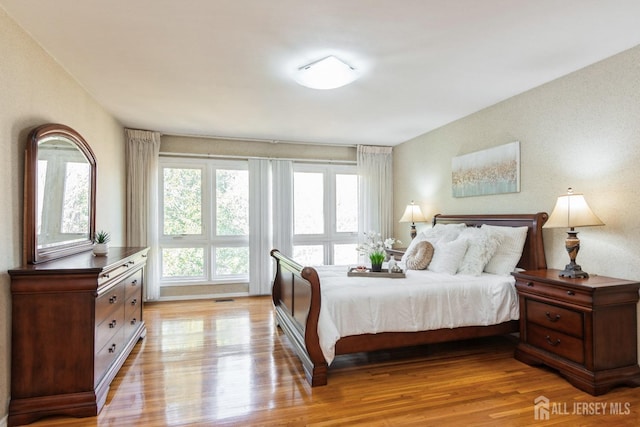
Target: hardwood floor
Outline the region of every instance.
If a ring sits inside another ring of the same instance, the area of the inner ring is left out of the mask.
[[[144,311],[149,334],[137,346],[113,383],[105,407],[97,417],[81,419],[65,417],[51,417],[31,424],[35,426],[335,426],[472,425],[476,426],[567,425],[597,425],[636,426],[640,424],[640,389],[618,388],[603,396],[594,397],[573,387],[552,371],[523,364],[513,359],[514,339],[502,337],[375,353],[339,357],[329,369],[329,385],[311,389],[304,379],[301,366],[286,338],[275,326],[269,297],[257,297],[222,302],[206,301],[169,302],[147,304]],[[541,395],[549,399],[549,421],[534,420],[534,400]],[[605,415],[589,414],[596,409],[603,410]],[[587,414],[573,413],[576,407]],[[622,413],[612,415],[612,407]]]

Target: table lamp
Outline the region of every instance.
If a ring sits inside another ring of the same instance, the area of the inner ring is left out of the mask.
[[[567,237],[565,243],[566,249],[570,258],[570,263],[566,265],[564,270],[560,272],[559,277],[586,278],[590,276],[575,262],[580,246],[580,241],[574,228],[576,227],[605,225],[592,211],[581,193],[574,193],[572,188],[569,188],[567,194],[559,196],[552,213],[542,228],[569,228]]]
[[[407,206],[399,222],[411,222],[411,228],[410,233],[412,239],[416,237],[417,233],[415,226],[415,222],[426,222],[427,220],[424,216],[419,206],[414,204],[414,200],[410,202],[412,203]]]

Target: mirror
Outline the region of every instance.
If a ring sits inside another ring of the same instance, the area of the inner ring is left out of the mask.
[[[30,134],[27,144],[25,162],[25,224],[24,235],[25,259],[27,263],[35,264],[92,249],[92,240],[95,230],[95,210],[96,164],[95,157],[90,147],[79,133],[67,126],[58,124],[47,124],[34,129]]]

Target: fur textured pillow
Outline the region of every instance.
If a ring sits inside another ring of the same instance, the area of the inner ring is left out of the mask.
[[[418,270],[425,270],[430,263],[434,253],[434,247],[430,242],[425,240],[418,243],[412,248],[410,252],[407,252],[407,255],[405,263],[407,269]]]
[[[460,237],[468,239],[468,247],[458,271],[459,274],[477,276],[481,275],[485,267],[496,252],[502,241],[501,235],[494,233],[491,229],[470,227],[461,233]]]

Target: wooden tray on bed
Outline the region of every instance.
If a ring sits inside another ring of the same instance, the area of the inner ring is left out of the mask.
[[[375,272],[371,271],[367,268],[365,271],[361,271],[354,267],[349,269],[347,275],[350,277],[365,277],[388,278],[404,278],[406,277],[404,272],[391,273],[387,271]]]

